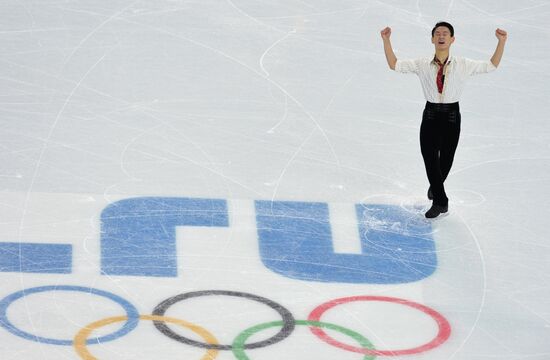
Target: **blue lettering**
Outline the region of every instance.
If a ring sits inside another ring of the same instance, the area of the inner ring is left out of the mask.
[[[51,244],[29,243],[3,242],[0,245],[0,272],[46,273],[71,273],[72,269],[72,246],[67,244]]]
[[[225,200],[180,198],[145,197],[124,200],[111,204],[101,213],[101,265],[102,273],[112,275],[122,275],[172,277],[177,276],[176,234],[175,229],[179,226],[228,227],[228,212]]]
[[[356,205],[362,250],[362,254],[337,254],[333,252],[331,229],[327,203],[256,201],[256,212],[261,258],[265,266],[277,273],[290,278],[312,281],[350,283],[373,283],[384,284],[405,283],[423,279],[435,271],[437,262],[431,227],[427,221],[418,219],[418,215],[409,213],[399,206],[383,205]]]

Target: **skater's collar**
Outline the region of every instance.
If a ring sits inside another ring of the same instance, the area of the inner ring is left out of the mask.
[[[446,61],[444,63],[445,65],[450,64],[450,63],[455,61],[455,57],[450,54],[449,54]],[[436,64],[436,66],[439,62],[439,61],[436,56],[436,54],[435,53],[431,61],[432,64]]]

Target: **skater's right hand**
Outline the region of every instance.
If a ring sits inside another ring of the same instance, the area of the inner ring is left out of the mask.
[[[387,27],[380,31],[381,35],[381,37],[385,40],[389,39],[391,35],[391,28],[389,27]]]

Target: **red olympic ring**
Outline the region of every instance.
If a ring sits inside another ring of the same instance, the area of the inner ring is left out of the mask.
[[[378,301],[395,303],[405,305],[421,311],[433,318],[439,327],[438,333],[434,339],[423,345],[414,348],[398,350],[376,350],[352,346],[340,342],[327,335],[321,328],[311,326],[310,331],[312,332],[322,340],[336,347],[352,352],[370,355],[385,356],[395,356],[416,354],[430,350],[442,344],[450,337],[451,331],[451,327],[448,321],[438,312],[428,307],[408,300],[390,297],[376,296],[354,296],[336,299],[322,304],[313,310],[308,317],[308,321],[320,321],[321,316],[328,310],[338,305],[356,301]]]

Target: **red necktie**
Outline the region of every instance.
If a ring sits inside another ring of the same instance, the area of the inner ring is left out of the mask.
[[[437,74],[436,81],[439,93],[442,93],[443,89],[443,70],[448,58],[442,63],[436,58],[435,61],[439,66],[439,69]]]

